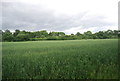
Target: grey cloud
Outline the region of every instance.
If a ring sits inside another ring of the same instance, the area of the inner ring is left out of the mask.
[[[84,28],[89,27],[87,26],[92,27],[99,27],[108,26],[112,26],[118,23],[113,23],[107,22],[103,19],[107,18],[103,16],[96,16],[89,19],[85,20],[82,20],[82,21]]]
[[[50,30],[63,31],[69,29],[73,27],[77,27],[82,25],[84,28],[93,27],[99,26],[97,27],[103,26],[114,25],[114,23],[109,23],[104,21],[104,17],[102,16],[96,16],[92,18],[84,19],[83,18],[87,13],[88,12],[84,12],[77,15],[70,16],[64,15],[66,14],[61,15],[57,15],[55,11],[44,7],[45,6],[37,5],[30,5],[23,3],[11,2],[13,3],[9,2],[3,2],[2,9],[3,7],[3,11],[2,20],[3,20],[2,24],[2,28],[3,30],[8,29],[13,30],[17,29],[24,30],[34,31],[44,29]]]

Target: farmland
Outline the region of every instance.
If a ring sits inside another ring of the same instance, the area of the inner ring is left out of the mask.
[[[3,79],[50,79],[117,79],[118,77],[118,59],[117,61],[118,55],[118,40],[116,39],[96,39],[94,40],[75,40],[47,41],[37,41],[17,42],[3,42],[2,47],[3,45],[2,50],[3,54],[2,55],[2,60],[3,64],[2,67],[3,73],[2,75]]]

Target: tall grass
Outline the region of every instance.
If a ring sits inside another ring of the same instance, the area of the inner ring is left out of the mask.
[[[118,64],[117,60],[118,52],[118,41],[116,40],[110,40],[106,39],[108,40],[78,40],[54,41],[46,41],[26,42],[4,42],[3,45],[3,58],[2,56],[3,62],[3,67],[2,65],[3,71],[3,78],[5,79],[9,78],[7,79],[117,79],[118,77]]]

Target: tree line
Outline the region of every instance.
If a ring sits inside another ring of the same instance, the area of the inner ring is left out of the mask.
[[[16,28],[15,32],[11,32],[10,30],[6,30],[4,31],[0,30],[1,41],[10,41],[8,42],[13,41],[32,41],[47,40],[75,40],[79,39],[77,40],[84,39],[118,39],[116,38],[120,37],[120,33],[119,35],[120,30],[113,30],[101,31],[94,33],[90,32],[92,31],[87,31],[82,34],[79,32],[78,32],[75,34],[67,35],[63,32],[49,32],[49,33],[45,30],[37,31],[33,32],[22,30],[24,31],[21,31],[17,29]]]

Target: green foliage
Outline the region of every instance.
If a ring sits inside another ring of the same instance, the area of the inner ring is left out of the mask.
[[[2,37],[3,37],[2,40],[5,41],[30,41],[28,40],[33,41],[48,40],[74,40],[79,39],[77,40],[82,39],[114,39],[118,38],[118,36],[120,37],[118,33],[119,33],[119,30],[113,30],[115,31],[110,30],[104,31],[100,31],[93,34],[92,33],[91,31],[84,32],[84,34],[82,34],[79,32],[78,32],[75,34],[67,35],[63,32],[51,32],[49,33],[45,30],[33,32],[29,32],[24,30],[25,31],[15,30],[16,31],[12,34],[9,30],[7,30],[4,32],[3,33],[1,29]]]
[[[13,35],[15,38],[20,32],[20,30],[15,30],[15,33],[14,31]]]
[[[28,32],[24,31],[19,31],[19,34],[18,32],[16,36],[15,36],[13,41],[28,41],[29,40],[29,36]],[[15,34],[15,33],[14,32],[14,34]]]
[[[22,41],[28,41],[29,40],[29,36],[27,34],[23,34],[22,33],[18,34],[16,38],[20,40],[20,41],[24,40]]]
[[[30,41],[36,41],[47,40],[47,38],[30,38]]]
[[[59,40],[59,37],[57,36],[53,36],[55,35],[47,37],[47,40]]]
[[[30,42],[10,42],[12,43],[7,42],[3,42],[3,48],[2,63],[3,61],[2,68],[2,78],[5,79],[118,79],[118,60],[118,40],[106,39],[102,39],[100,40],[76,40],[56,41],[50,41]]]
[[[0,31],[0,43],[2,40],[2,35],[3,31],[1,29]]]
[[[64,36],[66,34],[63,32],[50,32],[49,35],[52,36]]]
[[[11,32],[8,30],[4,30],[6,31],[2,33],[2,40],[5,41],[9,41],[9,42],[13,40],[13,36]]]
[[[84,32],[84,38],[87,39],[93,39],[93,36],[91,31],[86,31],[88,32]]]

